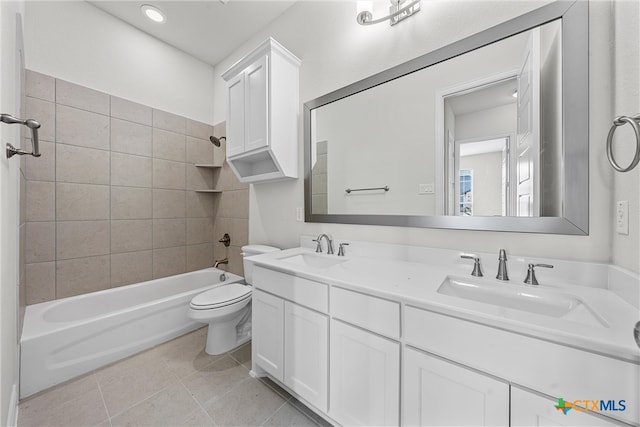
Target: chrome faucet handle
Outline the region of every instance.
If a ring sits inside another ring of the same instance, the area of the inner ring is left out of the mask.
[[[540,285],[539,284],[535,274],[535,267],[554,268],[554,266],[549,264],[537,264],[529,263],[528,266],[528,270],[524,283],[536,286]]]
[[[318,253],[322,253],[322,249],[321,242],[319,239],[313,239],[312,241],[317,243],[316,249],[315,252]]]
[[[480,258],[474,254],[461,254],[460,257],[466,259],[470,259],[474,260],[474,265],[473,270],[471,274],[473,276],[479,277],[483,277],[483,274],[481,270]]]
[[[507,271],[506,260],[507,262],[507,257],[505,249],[500,249],[499,254],[499,260],[498,271],[496,277],[496,279],[506,281],[510,280],[509,279]]]
[[[339,249],[337,255],[338,256],[345,256],[345,253],[344,246],[348,246],[350,244],[348,243],[340,243],[339,245]]]

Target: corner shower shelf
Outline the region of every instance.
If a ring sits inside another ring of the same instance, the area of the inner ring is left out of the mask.
[[[195,166],[200,168],[217,169],[222,168],[222,166],[220,165],[208,164],[195,164]],[[195,192],[200,193],[210,193],[214,194],[218,193],[222,193],[222,190],[210,189],[197,189],[199,190],[194,190]]]
[[[222,193],[222,190],[208,189],[197,189],[199,190],[194,190],[195,192],[200,193]]]

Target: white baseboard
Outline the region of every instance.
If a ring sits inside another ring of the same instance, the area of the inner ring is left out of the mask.
[[[18,396],[17,387],[15,383],[12,388],[11,396],[8,409],[8,413],[6,423],[5,425],[9,427],[13,427],[17,426],[18,406]]]

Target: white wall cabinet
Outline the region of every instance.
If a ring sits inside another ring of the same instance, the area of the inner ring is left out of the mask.
[[[227,161],[241,182],[258,182],[298,177],[298,158],[299,72],[300,60],[270,37],[257,48],[235,64],[222,75],[227,85],[227,134],[226,149]]]
[[[509,426],[509,385],[505,383],[460,366],[410,348],[405,348],[403,362],[403,425],[417,426]]]
[[[333,319],[331,323],[330,354],[330,406],[329,415],[342,425],[383,426],[399,425],[400,377],[400,344]]]

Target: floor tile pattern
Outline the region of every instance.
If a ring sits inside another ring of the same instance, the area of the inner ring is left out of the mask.
[[[253,378],[248,374],[251,367],[251,347],[249,343],[229,353],[217,356],[207,355],[204,351],[207,331],[205,327],[121,361],[95,371],[24,400],[19,404],[18,427],[37,426],[270,426],[329,426],[326,422],[270,380]]]

